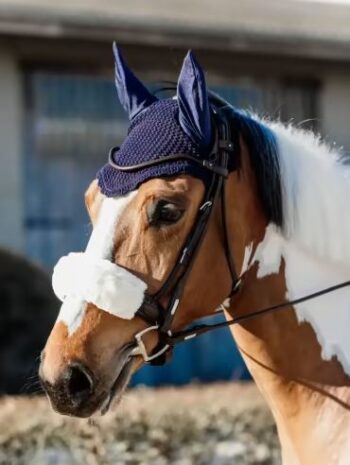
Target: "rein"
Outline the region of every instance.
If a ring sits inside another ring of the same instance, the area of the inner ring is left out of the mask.
[[[350,286],[350,281],[346,281],[341,283],[301,297],[293,300],[284,302],[260,309],[252,311],[246,314],[227,321],[209,325],[203,324],[194,326],[186,330],[174,333],[167,343],[172,346],[174,345],[204,334],[210,331],[237,324],[274,312],[286,309],[287,307],[302,303],[303,302],[314,299],[333,292],[348,286]],[[221,313],[225,310],[221,309],[217,313]]]
[[[229,238],[226,202],[226,180],[229,174],[228,165],[229,155],[238,157],[239,143],[234,145],[229,122],[214,109],[213,113],[216,130],[216,138],[214,147],[207,161],[188,154],[178,154],[170,155],[135,165],[128,166],[118,165],[115,161],[115,155],[119,148],[113,147],[109,154],[109,164],[116,169],[125,172],[132,172],[171,161],[182,160],[188,160],[210,171],[212,176],[209,186],[206,190],[204,200],[198,211],[197,217],[191,232],[188,236],[177,261],[163,285],[155,294],[151,295],[146,293],[143,304],[136,314],[146,322],[149,326],[135,335],[136,345],[130,354],[134,356],[141,355],[146,363],[154,365],[163,365],[166,361],[166,354],[176,345],[214,330],[238,324],[321,296],[335,291],[350,285],[350,281],[346,281],[296,299],[253,311],[247,314],[226,321],[208,325],[204,324],[196,325],[182,331],[172,333],[171,326],[181,299],[186,282],[192,268],[197,253],[204,237],[214,206],[220,198],[221,202],[221,212],[223,231],[223,242],[227,264],[231,275],[232,283],[231,291],[228,297],[232,297],[240,288],[242,278],[237,275]],[[144,335],[153,331],[158,332],[158,344],[149,355],[143,341]],[[170,297],[166,308],[162,307],[159,300],[170,292]],[[225,311],[222,304],[217,312]],[[239,164],[235,159],[235,170]]]

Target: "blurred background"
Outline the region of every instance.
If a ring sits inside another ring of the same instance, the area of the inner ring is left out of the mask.
[[[61,255],[84,248],[91,231],[83,202],[84,191],[100,166],[105,162],[109,148],[120,143],[126,132],[127,122],[117,100],[113,79],[112,40],[121,45],[129,63],[151,88],[155,89],[165,81],[176,81],[183,57],[190,47],[194,50],[207,73],[209,85],[234,105],[318,131],[331,142],[335,140],[345,151],[350,147],[349,116],[350,98],[350,5],[347,1],[249,0],[242,1],[226,0],[147,0],[62,0],[53,4],[52,0],[0,0],[0,297],[2,304],[0,315],[0,393],[17,393],[31,389],[26,381],[35,368],[38,356],[57,314],[58,304],[51,291],[50,276],[53,266]],[[133,380],[134,384],[156,385],[247,378],[248,374],[228,333],[222,331],[178,348],[172,363],[162,368],[145,368]]]
[[[35,376],[38,357],[56,317],[59,305],[51,290],[50,278],[53,266],[61,255],[84,249],[91,231],[83,200],[84,191],[106,159],[109,148],[120,143],[126,132],[127,122],[117,100],[113,79],[112,40],[121,45],[128,62],[138,75],[155,91],[165,81],[176,81],[186,50],[192,48],[206,71],[210,87],[234,105],[319,132],[330,143],[336,142],[346,154],[350,147],[349,115],[350,99],[350,1],[343,0],[61,0],[0,0],[0,394],[18,394],[36,391]],[[146,367],[137,374],[132,383],[153,386],[198,384],[184,391],[164,391],[161,398],[135,390],[123,411],[106,420],[81,427],[53,416],[46,401],[37,399],[29,403],[9,397],[0,402],[0,465],[137,464],[141,463],[186,465],[199,464],[219,465],[229,463],[278,464],[279,456],[276,435],[272,421],[253,386],[241,388],[203,387],[209,381],[246,380],[249,376],[228,332],[222,331],[178,347],[171,363],[162,368]],[[110,434],[111,423],[119,436],[119,443]],[[240,411],[250,405],[249,415]]]

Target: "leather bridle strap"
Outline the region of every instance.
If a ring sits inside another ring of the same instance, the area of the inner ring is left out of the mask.
[[[158,344],[149,356],[144,350],[143,356],[149,362],[156,365],[165,363],[166,359],[166,353],[170,348],[166,341],[171,337],[171,327],[188,277],[192,269],[196,256],[206,232],[213,209],[217,202],[220,196],[224,196],[224,190],[225,178],[224,173],[228,173],[227,167],[228,159],[227,149],[233,150],[233,145],[229,146],[223,149],[223,142],[216,154],[216,166],[221,169],[213,171],[212,180],[207,190],[202,204],[198,212],[194,226],[183,248],[179,258],[166,281],[158,292],[152,296],[147,296],[146,300],[149,306],[153,301],[153,306],[157,306],[159,310],[159,317],[148,330],[156,330],[158,334]],[[150,322],[149,316],[144,314],[147,307],[143,305],[136,315]],[[159,302],[162,296],[170,295],[166,308],[164,310]],[[143,344],[141,339],[137,337],[138,347]],[[232,256],[229,262],[233,263]],[[234,271],[233,276],[237,276]]]
[[[228,173],[227,169],[221,166],[216,165],[215,163],[209,160],[203,160],[195,157],[188,154],[177,154],[167,155],[154,160],[151,160],[137,164],[128,166],[121,165],[117,164],[114,160],[114,156],[120,148],[117,146],[111,148],[109,154],[108,161],[111,166],[116,169],[123,172],[132,172],[151,167],[165,163],[182,160],[186,160],[196,164],[218,175],[226,177]],[[219,141],[218,145],[221,146],[223,141]]]
[[[224,240],[224,246],[225,254],[229,270],[231,277],[231,290],[229,294],[229,297],[233,296],[239,289],[241,282],[241,280],[237,273],[233,257],[233,252],[231,246],[231,242],[229,239],[229,228],[227,216],[226,196],[226,182],[222,182],[221,203],[221,211],[222,225]],[[225,157],[228,154],[224,154]]]

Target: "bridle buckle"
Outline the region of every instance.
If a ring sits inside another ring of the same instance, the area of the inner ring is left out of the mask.
[[[137,345],[131,352],[131,356],[136,356],[141,355],[145,363],[150,362],[157,358],[166,352],[170,348],[170,344],[165,344],[160,350],[152,354],[148,354],[144,343],[142,338],[146,334],[151,331],[159,331],[159,325],[155,325],[146,328],[141,331],[135,335],[135,338]]]

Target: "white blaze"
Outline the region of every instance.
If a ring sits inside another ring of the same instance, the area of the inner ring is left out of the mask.
[[[111,261],[113,252],[114,242],[118,220],[126,207],[137,192],[133,192],[126,196],[119,198],[108,198],[104,199],[96,226],[94,228],[87,246],[85,253],[72,253],[60,259],[54,269],[52,281],[54,292],[63,303],[57,320],[66,322],[70,333],[74,332],[80,325],[86,308],[87,303],[92,303],[103,310],[121,318],[128,319],[133,318],[143,301],[146,284],[131,273]]]

